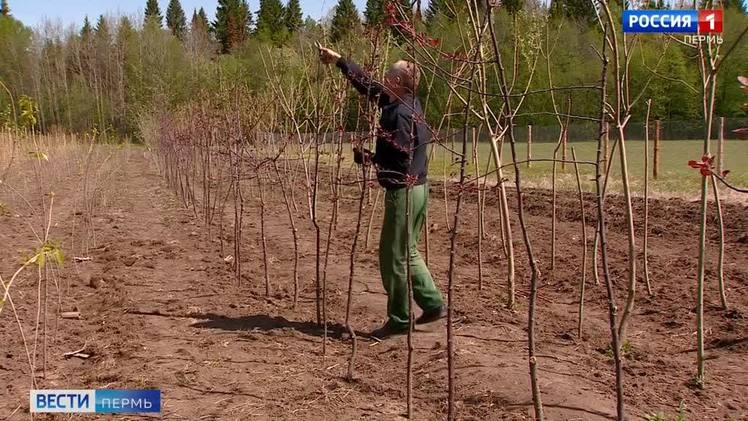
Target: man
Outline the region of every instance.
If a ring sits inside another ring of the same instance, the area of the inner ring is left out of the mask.
[[[417,67],[412,63],[401,60],[392,65],[385,75],[383,84],[375,81],[357,65],[334,51],[320,46],[320,60],[326,64],[335,63],[355,88],[381,108],[380,129],[377,136],[375,153],[354,147],[354,160],[360,164],[372,163],[376,166],[378,181],[385,190],[385,212],[379,247],[379,262],[382,281],[388,296],[388,321],[370,334],[379,339],[407,332],[409,321],[409,307],[406,259],[410,259],[411,276],[414,300],[424,312],[415,322],[421,324],[433,322],[447,316],[443,299],[418,251],[417,246],[426,216],[428,195],[427,172],[427,150],[430,139],[430,134],[424,119],[420,102],[415,95],[420,75]],[[407,231],[406,208],[406,185],[410,185],[410,242],[406,248],[405,241]]]

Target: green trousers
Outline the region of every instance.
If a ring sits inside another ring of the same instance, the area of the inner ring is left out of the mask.
[[[425,222],[428,204],[428,184],[423,184],[410,188],[410,242],[406,248],[405,241],[407,233],[406,206],[407,189],[403,188],[385,191],[385,212],[379,247],[379,257],[380,271],[384,288],[388,296],[388,315],[390,323],[400,326],[407,326],[409,318],[409,306],[407,276],[407,261],[409,257],[414,300],[423,311],[433,310],[443,305],[442,295],[435,285],[430,273],[417,248],[418,242]]]

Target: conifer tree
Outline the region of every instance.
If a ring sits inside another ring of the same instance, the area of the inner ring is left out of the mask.
[[[361,23],[359,15],[355,5],[352,0],[339,0],[332,20],[331,27],[330,38],[332,42],[338,42],[357,30]]]
[[[147,0],[145,12],[145,20],[147,21],[151,19],[157,21],[159,28],[162,24],[162,17],[160,9],[157,0]]]
[[[134,28],[130,20],[127,16],[123,16],[120,20],[117,32],[118,39],[126,39],[130,37],[134,32]]]
[[[257,13],[257,20],[255,33],[258,38],[265,41],[269,41],[282,42],[286,35],[285,13],[284,8],[280,0],[260,0],[259,9]]]
[[[89,71],[92,60],[93,52],[92,52],[94,44],[94,29],[87,15],[86,14],[80,33],[80,42],[79,60],[77,70],[82,73]]]
[[[295,33],[303,24],[302,11],[300,5],[299,0],[289,0],[287,5],[285,9],[285,24],[287,28],[290,33]]]
[[[207,15],[203,7],[201,7],[198,12],[197,14],[198,20],[199,20],[201,24],[203,24],[207,31],[208,28],[209,30],[210,24]]]
[[[194,9],[190,25],[189,33],[185,37],[185,45],[190,52],[195,55],[205,56],[210,55],[215,52],[215,48],[212,39],[210,31],[210,24],[205,13],[204,9],[201,8],[200,10]]]
[[[466,2],[461,0],[431,0],[425,14],[425,19],[430,22],[439,16],[442,16],[450,20],[455,19],[458,15],[462,16],[463,13],[467,14],[466,7]],[[484,10],[489,0],[482,0],[477,3],[477,5],[480,10]],[[515,2],[524,0],[510,0]],[[501,1],[500,4],[505,4],[505,1]]]
[[[216,38],[220,43],[222,52],[227,53],[233,48],[242,44],[247,39],[249,32],[249,28],[252,23],[252,20],[248,4],[246,0],[218,0],[218,4],[216,12],[216,19],[213,25],[213,31]]]
[[[192,31],[198,30],[198,29],[206,32],[207,33],[210,29],[210,24],[208,19],[206,13],[202,7],[198,10],[194,8],[190,26]]]
[[[100,39],[109,39],[110,37],[109,25],[104,16],[100,14],[95,30],[96,35]]]
[[[166,23],[172,34],[179,39],[183,41],[186,30],[186,17],[179,0],[170,0],[166,13]]]
[[[90,39],[92,32],[93,34],[93,29],[90,23],[90,21],[87,15],[84,18],[84,20],[83,25],[80,34],[81,38],[84,42]]]
[[[365,22],[367,26],[372,27],[379,25],[383,22],[384,15],[383,4],[383,0],[367,0],[365,12],[364,11]]]

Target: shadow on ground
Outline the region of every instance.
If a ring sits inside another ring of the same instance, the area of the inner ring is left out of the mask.
[[[191,327],[210,329],[216,329],[228,331],[258,331],[267,332],[275,330],[290,329],[306,335],[321,337],[324,336],[324,329],[316,323],[311,321],[293,321],[281,316],[272,316],[261,314],[238,317],[229,317],[222,315],[212,313],[208,313],[200,316],[206,320],[194,323]],[[327,334],[328,338],[342,340],[348,339],[349,335],[346,327],[339,323],[329,323],[327,327]],[[355,331],[356,336],[362,336],[368,339],[368,333],[365,332]]]

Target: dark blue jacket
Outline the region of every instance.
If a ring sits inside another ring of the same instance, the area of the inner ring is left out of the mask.
[[[410,95],[392,100],[380,83],[374,80],[355,63],[341,58],[336,64],[351,83],[360,93],[376,103],[381,109],[380,126],[377,136],[375,153],[372,159],[377,168],[377,174],[380,185],[388,190],[405,187],[409,175],[413,185],[423,184],[427,181],[428,153],[428,145],[430,141],[430,132],[425,120],[423,111],[419,100]]]

